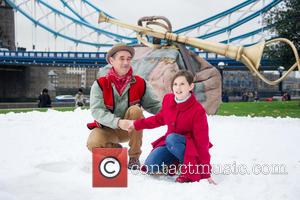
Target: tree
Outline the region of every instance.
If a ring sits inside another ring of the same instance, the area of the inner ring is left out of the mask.
[[[300,0],[284,0],[282,4],[269,12],[266,16],[265,21],[266,24],[271,26],[270,32],[277,34],[275,35],[281,38],[286,38],[293,42],[299,53],[300,45]],[[276,66],[282,65],[286,68],[294,64],[295,62],[294,54],[289,46],[281,43],[276,43],[276,44],[268,47],[267,54],[267,58],[271,59]]]

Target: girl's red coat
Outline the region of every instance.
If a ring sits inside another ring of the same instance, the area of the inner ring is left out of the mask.
[[[174,94],[167,94],[164,98],[160,112],[155,115],[145,119],[136,120],[134,123],[135,129],[139,130],[142,129],[152,129],[163,125],[167,125],[167,133],[152,143],[154,149],[165,144],[165,140],[168,135],[172,133],[175,133],[184,135],[186,139],[186,146],[183,165],[181,168],[181,174],[183,174],[193,181],[199,181],[200,179],[209,178],[211,170],[209,149],[213,145],[209,142],[208,127],[206,113],[202,105],[198,102],[193,94],[191,96],[188,100],[182,103],[175,103]]]

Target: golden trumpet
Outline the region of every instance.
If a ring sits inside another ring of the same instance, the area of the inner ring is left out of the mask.
[[[98,23],[104,22],[114,24],[124,28],[133,30],[137,32],[139,37],[137,38],[141,39],[140,35],[146,35],[162,39],[178,42],[192,46],[196,48],[204,50],[208,52],[219,54],[241,62],[247,66],[249,70],[258,76],[262,80],[266,83],[270,85],[276,85],[281,81],[298,66],[299,73],[300,71],[300,62],[297,50],[291,41],[287,39],[283,38],[279,38],[268,41],[267,42],[263,41],[248,47],[230,45],[221,43],[217,43],[196,38],[189,37],[172,33],[167,31],[163,31],[155,30],[149,27],[145,27],[141,26],[128,24],[115,19],[113,19],[100,12],[99,16]],[[275,42],[285,42],[292,48],[296,61],[294,65],[281,77],[278,79],[273,81],[266,78],[258,71],[263,52],[265,46]]]

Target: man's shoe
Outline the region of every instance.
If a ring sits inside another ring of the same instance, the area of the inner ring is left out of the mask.
[[[140,166],[140,162],[138,158],[132,158],[132,156],[129,160],[128,167],[128,169],[133,170],[139,170]]]
[[[194,182],[188,178],[184,176],[180,176],[176,178],[176,182],[181,183],[183,183]]]

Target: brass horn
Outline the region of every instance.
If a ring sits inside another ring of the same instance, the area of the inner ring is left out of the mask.
[[[178,42],[185,44],[213,53],[219,54],[241,62],[247,66],[249,70],[255,74],[260,78],[266,83],[270,85],[276,85],[281,81],[291,72],[298,66],[298,69],[300,73],[300,62],[297,50],[296,49],[292,42],[287,39],[283,38],[279,38],[265,42],[263,41],[256,44],[248,47],[229,45],[228,44],[216,43],[196,38],[189,37],[172,33],[167,31],[163,32],[158,30],[155,30],[149,27],[146,27],[124,23],[116,19],[113,19],[100,12],[99,15],[98,23],[104,22],[114,24],[118,26],[136,31],[138,35],[146,35],[162,39]],[[296,61],[294,65],[280,78],[274,81],[269,80],[266,78],[258,71],[263,52],[265,46],[270,44],[274,42],[284,42],[288,44],[292,48]]]

